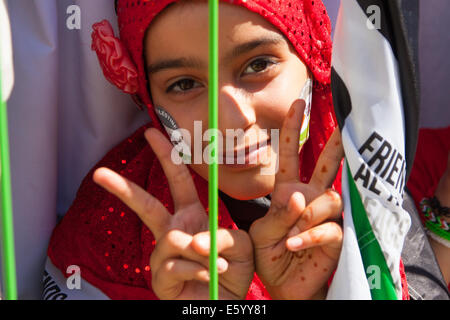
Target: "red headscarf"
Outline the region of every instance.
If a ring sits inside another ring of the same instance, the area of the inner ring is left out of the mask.
[[[81,276],[113,299],[157,299],[151,288],[151,276],[149,258],[155,244],[152,234],[133,212],[114,196],[104,190],[92,181],[92,175],[95,169],[101,166],[109,167],[141,186],[161,201],[173,213],[173,204],[167,182],[159,162],[143,136],[144,127],[107,154],[85,178],[69,211],[53,233],[48,254],[54,265],[64,273],[69,265],[78,265],[81,269]],[[329,137],[337,125],[334,117],[330,84],[332,45],[330,20],[321,0],[224,0],[259,14],[279,29],[290,41],[301,59],[312,73],[314,78],[310,128],[310,138],[303,147],[300,156],[300,176],[303,181],[308,181],[318,158]],[[145,32],[155,16],[175,0],[118,0],[117,5],[120,39],[116,38],[109,23],[105,21],[94,25],[92,49],[96,51],[105,77],[124,92],[132,94],[136,102],[146,107],[152,120],[151,125],[164,131],[155,113],[149,93],[143,57],[143,49]],[[246,298],[252,299],[270,298],[256,275]],[[207,208],[207,182],[191,170],[201,203]],[[226,228],[237,228],[223,203],[219,200],[219,225]]]
[[[314,79],[309,142],[304,146],[301,158],[301,174],[304,181],[309,180],[316,161],[326,142],[337,124],[335,120],[330,85],[332,46],[330,21],[322,1],[284,0],[225,0],[226,2],[241,6],[259,14],[280,30],[290,41],[301,59],[313,74]],[[165,8],[178,0],[118,0],[117,5],[118,21],[120,33],[120,40],[115,38],[111,27],[107,21],[94,25],[93,42],[92,48],[97,52],[105,77],[112,83],[125,92],[132,94],[142,105],[146,106],[154,127],[161,129],[161,124],[155,112],[148,90],[148,86],[144,61],[144,39],[147,28],[156,16]]]

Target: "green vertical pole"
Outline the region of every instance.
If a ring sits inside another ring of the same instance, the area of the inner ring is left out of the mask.
[[[10,170],[9,142],[8,127],[7,104],[2,98],[1,71],[0,73],[0,137],[1,187],[1,221],[2,227],[1,231],[2,235],[2,260],[3,282],[4,295],[6,300],[17,300],[16,270],[14,240],[14,233],[12,209],[11,177]]]
[[[216,236],[218,227],[218,138],[217,134],[218,124],[218,0],[209,0],[209,128],[213,133],[211,142],[212,152],[212,158],[209,167],[209,219],[210,241],[210,263],[209,267],[210,273],[210,282],[209,286],[210,292],[210,300],[218,300],[218,282],[217,259],[218,257]]]

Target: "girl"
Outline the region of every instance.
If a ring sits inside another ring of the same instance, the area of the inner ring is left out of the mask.
[[[219,105],[219,129],[225,140],[233,142],[233,148],[219,154],[224,161],[219,167],[219,187],[220,191],[218,244],[219,296],[224,299],[302,299],[325,298],[328,282],[337,264],[342,242],[342,231],[338,221],[342,211],[342,202],[338,193],[330,189],[339,169],[343,153],[333,112],[330,85],[331,40],[329,19],[321,1],[230,0],[220,2]],[[117,7],[121,40],[114,37],[111,26],[105,21],[94,26],[92,47],[97,53],[106,78],[147,108],[152,121],[109,152],[85,178],[69,211],[54,231],[48,250],[47,281],[55,280],[59,298],[164,299],[208,299],[208,270],[209,236],[207,229],[207,161],[192,161],[187,165],[180,163],[166,133],[177,128],[183,129],[187,154],[194,155],[196,145],[203,152],[208,146],[204,139],[191,141],[186,136],[195,137],[201,124],[200,137],[208,125],[208,5],[206,1],[142,0],[118,0]],[[67,291],[61,281],[77,269],[82,278],[81,290]],[[301,128],[309,128],[309,140],[299,150],[299,140],[307,139]],[[309,79],[313,80],[312,91],[308,94]],[[267,134],[280,130],[279,136]]]

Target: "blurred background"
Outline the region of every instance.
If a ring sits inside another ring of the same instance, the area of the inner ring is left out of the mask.
[[[113,0],[6,0],[11,22],[14,56],[15,86],[8,102],[13,198],[19,299],[39,299],[42,288],[43,267],[46,257],[46,250],[51,233],[58,220],[68,209],[82,180],[89,170],[104,154],[143,124],[149,121],[147,113],[138,109],[128,95],[122,93],[104,79],[95,54],[90,49],[91,24],[107,18],[117,31]],[[418,48],[418,67],[421,85],[421,127],[445,127],[450,125],[450,98],[447,90],[450,79],[450,60],[447,55],[450,49],[450,0],[404,0],[407,20],[412,26],[410,35]],[[80,29],[69,30],[66,20],[72,15],[66,11],[73,4],[80,8]],[[324,0],[333,25],[337,19],[340,0]]]

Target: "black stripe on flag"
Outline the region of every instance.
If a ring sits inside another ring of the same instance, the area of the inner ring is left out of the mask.
[[[417,36],[418,16],[418,12],[419,8],[417,0],[409,0],[406,6],[403,0],[357,0],[364,13],[369,17],[372,12],[367,10],[370,6],[375,5],[380,8],[381,20],[379,31],[390,44],[394,54],[398,62],[403,104],[405,124],[405,139],[406,175],[406,179],[408,179],[414,159],[416,149],[419,121],[419,86],[417,68],[417,41],[411,41]],[[405,19],[404,11],[409,18]],[[376,53],[374,53],[374,59],[376,59]]]
[[[332,94],[335,114],[337,119],[340,130],[342,131],[344,126],[345,120],[352,110],[352,106],[351,99],[349,92],[344,82],[334,68],[332,66],[331,72]]]

